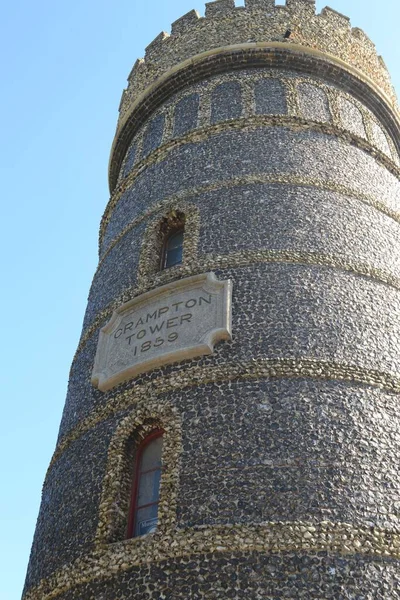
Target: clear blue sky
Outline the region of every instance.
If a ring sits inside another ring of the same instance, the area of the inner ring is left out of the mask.
[[[203,0],[155,0],[142,3],[138,0],[78,0],[53,2],[48,0],[16,0],[3,4],[0,31],[1,80],[0,113],[2,139],[0,162],[2,193],[1,273],[2,277],[1,309],[3,322],[0,365],[2,373],[0,457],[1,478],[0,511],[0,600],[20,600],[40,499],[42,482],[54,448],[65,397],[69,368],[77,345],[88,292],[97,261],[98,225],[108,198],[107,167],[121,93],[134,61],[144,53],[145,46],[162,30],[169,30],[170,23],[192,8],[204,11]],[[400,93],[399,31],[400,3],[396,0],[330,0],[331,7],[351,17],[352,24],[362,28],[370,35],[389,67],[396,88]],[[318,10],[326,4],[318,1]]]

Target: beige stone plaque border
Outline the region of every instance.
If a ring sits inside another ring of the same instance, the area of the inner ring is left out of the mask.
[[[94,366],[91,380],[92,384],[104,392],[109,390],[118,384],[139,374],[161,366],[213,353],[215,343],[219,341],[231,339],[232,321],[232,280],[219,281],[212,272],[178,280],[145,293],[129,301],[116,309],[110,320],[100,331]],[[221,304],[221,310],[220,321],[216,327],[202,334],[196,339],[196,335],[194,331],[192,343],[129,365],[128,363],[117,372],[111,375],[106,372],[109,355],[110,335],[126,314],[144,307],[148,304],[158,300],[162,301],[168,299],[174,294],[191,290],[201,289],[213,295],[218,294]]]

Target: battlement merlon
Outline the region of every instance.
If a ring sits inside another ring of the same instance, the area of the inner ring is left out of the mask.
[[[360,29],[351,27],[349,18],[329,8],[324,8],[319,15],[315,12],[315,0],[286,0],[286,5],[275,5],[274,0],[246,0],[245,6],[236,7],[234,0],[217,0],[206,3],[205,16],[201,17],[195,10],[190,11],[172,24],[171,35],[162,31],[146,49],[145,58],[136,62],[128,78],[128,87],[121,98],[119,127],[135,101],[144,91],[166,72],[192,57],[213,49],[250,42],[266,42],[284,39],[284,33],[289,29],[293,32],[287,43],[296,43],[322,52],[337,58],[365,75],[385,94],[393,108],[397,111],[397,100],[388,72],[382,60],[377,54],[374,45]]]

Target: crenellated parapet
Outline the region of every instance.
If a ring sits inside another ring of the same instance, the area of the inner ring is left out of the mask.
[[[144,59],[137,60],[128,78],[128,87],[123,93],[120,106],[120,115],[117,132],[121,130],[133,107],[148,89],[169,72],[176,72],[182,63],[199,60],[206,53],[210,55],[227,47],[268,43],[282,43],[292,47],[305,46],[312,52],[319,52],[338,60],[372,82],[383,92],[392,108],[396,109],[397,105],[395,93],[386,67],[381,57],[377,55],[374,45],[360,28],[352,28],[348,18],[329,8],[324,8],[319,15],[315,12],[315,0],[286,0],[286,6],[276,5],[274,0],[246,0],[246,5],[236,7],[234,0],[217,0],[206,4],[205,16],[201,17],[194,9],[172,23],[171,34],[163,32],[146,48]]]

